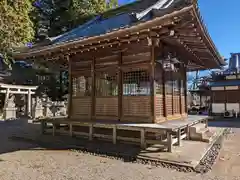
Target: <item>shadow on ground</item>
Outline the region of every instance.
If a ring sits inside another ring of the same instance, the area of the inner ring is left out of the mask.
[[[0,140],[1,144],[0,149],[0,154],[12,152],[22,150],[37,150],[41,149],[50,150],[68,150],[70,149],[75,150],[88,151],[87,152],[123,158],[124,161],[131,161],[135,159],[141,150],[138,145],[123,144],[119,143],[117,145],[113,145],[112,142],[100,141],[88,141],[88,139],[78,138],[72,138],[68,136],[52,136],[51,134],[41,135],[41,130],[39,124],[34,124],[28,123],[28,119],[19,119],[15,120],[6,122],[0,122]],[[227,119],[223,120],[209,121],[209,126],[216,127],[225,127],[240,128],[240,119],[231,120]],[[157,151],[162,151],[160,147]],[[151,152],[146,151],[147,154]]]
[[[240,118],[219,118],[217,119],[216,119],[209,121],[209,126],[214,127],[219,127],[234,128],[240,128]]]
[[[0,140],[1,144],[0,149],[0,154],[7,153],[22,150],[57,150],[55,151],[62,150],[79,150],[88,152],[93,153],[116,157],[121,157],[125,161],[132,161],[134,157],[138,155],[141,150],[138,145],[122,144],[121,143],[114,145],[110,142],[96,140],[90,142],[88,139],[65,136],[53,136],[50,134],[46,134],[42,135],[41,132],[40,124],[36,124],[28,123],[28,119],[20,119],[6,122],[0,122]]]

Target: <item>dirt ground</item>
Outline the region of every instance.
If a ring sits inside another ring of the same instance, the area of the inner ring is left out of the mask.
[[[240,119],[239,122],[224,122],[210,123],[211,126],[227,127],[233,127],[233,131],[224,142],[219,158],[213,168],[211,172],[203,175],[194,173],[183,173],[168,169],[159,167],[155,167],[148,165],[130,163],[117,160],[94,156],[87,154],[64,150],[60,151],[54,150],[48,150],[32,149],[37,147],[37,145],[9,140],[8,136],[25,131],[30,126],[27,126],[25,121],[19,121],[4,123],[0,123],[0,180],[72,180],[144,180],[215,180],[240,180]],[[29,133],[39,133],[39,127],[30,127]]]

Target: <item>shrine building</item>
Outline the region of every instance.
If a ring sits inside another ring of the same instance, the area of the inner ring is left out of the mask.
[[[203,21],[198,8],[197,1],[193,0],[142,0],[108,11],[98,16],[84,24],[68,32],[50,40],[46,45],[36,44],[29,48],[22,48],[16,49],[13,55],[15,59],[31,61],[59,67],[69,71],[69,107],[68,114],[70,119],[78,121],[100,121],[123,122],[146,123],[160,123],[171,120],[181,120],[187,118],[187,103],[186,72],[191,71],[218,68],[225,64],[214,44]]]

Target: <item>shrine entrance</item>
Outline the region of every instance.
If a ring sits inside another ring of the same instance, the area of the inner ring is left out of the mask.
[[[0,83],[0,91],[1,103],[0,103],[2,111],[2,119],[6,120],[9,119],[13,119],[20,115],[21,114],[26,116],[31,117],[32,112],[32,95],[34,95],[37,88],[37,86],[14,85],[13,85]]]

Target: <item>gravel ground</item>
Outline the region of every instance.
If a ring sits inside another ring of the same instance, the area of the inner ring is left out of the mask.
[[[224,142],[219,158],[212,171],[204,175],[193,173],[183,173],[168,169],[159,167],[155,167],[148,165],[130,163],[117,160],[94,156],[77,152],[49,150],[33,150],[30,148],[36,148],[36,145],[13,141],[9,140],[8,137],[14,133],[21,132],[21,129],[27,127],[21,122],[0,123],[0,173],[0,180],[71,180],[142,180],[195,180],[240,180],[240,128],[234,128],[233,131]],[[38,133],[38,129],[32,126],[31,131]],[[239,127],[240,121],[237,127]]]

